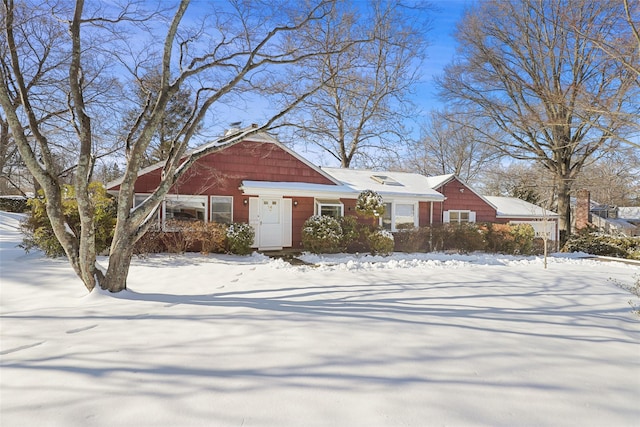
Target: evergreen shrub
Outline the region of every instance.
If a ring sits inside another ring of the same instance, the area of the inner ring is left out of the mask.
[[[367,239],[369,247],[369,250],[372,255],[382,255],[386,256],[393,253],[394,247],[394,237],[389,231],[382,229],[378,229],[373,231],[368,234]]]
[[[339,221],[332,217],[324,215],[314,215],[305,221],[302,232],[302,244],[305,249],[313,253],[335,253],[340,251],[342,247],[343,237],[343,231]]]
[[[619,237],[599,234],[597,233],[579,233],[570,237],[561,250],[563,252],[583,252],[594,255],[607,256],[631,259],[640,259],[640,237]]]
[[[26,197],[18,196],[2,196],[0,199],[0,211],[3,211],[17,213],[24,213],[29,211],[28,200]]]
[[[226,232],[227,244],[229,252],[240,255],[247,255],[253,252],[251,246],[253,244],[255,236],[255,231],[251,225],[244,223],[233,223],[227,228]]]
[[[382,217],[385,211],[385,207],[382,196],[373,190],[365,190],[359,194],[356,204],[356,212],[366,217],[372,217],[377,218]]]
[[[394,234],[395,250],[409,253],[420,252],[424,252],[428,250],[430,231],[429,227],[421,227],[419,228],[409,228],[398,231]]]
[[[39,191],[37,197],[28,200],[27,204],[31,210],[26,220],[22,223],[21,228],[24,235],[23,240],[20,246],[28,252],[34,248],[40,249],[49,257],[65,256],[65,252],[54,233],[46,211],[46,200],[43,192]],[[97,253],[104,253],[110,247],[116,220],[116,200],[108,194],[102,183],[92,182],[88,188],[95,211],[94,217],[95,223],[95,244]],[[62,193],[62,205],[65,221],[71,232],[76,236],[80,236],[80,222],[77,202],[75,196],[75,188],[70,185],[64,185]]]

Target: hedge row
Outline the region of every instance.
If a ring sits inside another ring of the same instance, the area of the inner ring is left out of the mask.
[[[622,258],[640,260],[640,237],[619,237],[594,233],[580,233],[570,237],[562,249],[563,252],[582,252],[594,255],[617,257]]]
[[[485,224],[464,223],[460,224],[447,224],[431,227],[424,227],[405,230],[395,233],[396,251],[413,252],[442,251],[468,253],[478,251],[492,253],[515,254],[529,255],[543,252],[543,242],[539,239],[535,239],[535,233],[531,225],[521,224],[516,225],[500,224]]]
[[[150,230],[137,242],[133,252],[137,255],[144,256],[150,253],[159,253],[163,252],[176,253],[183,253],[189,251],[198,251],[204,254],[215,253],[230,253],[242,255],[250,254],[252,251],[251,247],[256,233],[250,225],[240,223],[228,225],[211,222],[207,223],[200,221],[184,221],[172,220],[165,222],[165,231],[155,230]]]

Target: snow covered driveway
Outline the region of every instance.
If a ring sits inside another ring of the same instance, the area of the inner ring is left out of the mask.
[[[51,260],[14,248],[20,238],[15,228],[15,217],[0,213],[1,323],[0,424],[4,426],[432,426],[633,426],[640,418],[640,320],[627,302],[635,297],[616,286],[610,278],[630,285],[640,271],[636,266],[557,257],[543,271],[541,259],[488,256],[398,255],[385,259],[366,257],[305,257],[319,267],[296,267],[260,256],[155,256],[133,262],[128,291],[114,297],[95,292],[88,296],[65,260]]]

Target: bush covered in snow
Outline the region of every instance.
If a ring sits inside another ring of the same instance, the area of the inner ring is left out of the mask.
[[[0,196],[0,210],[8,212],[21,213],[27,212],[28,210],[27,198],[22,196]]]
[[[385,206],[381,195],[376,192],[372,190],[365,190],[359,194],[356,204],[356,211],[360,214],[364,216],[373,217],[377,218],[382,217],[385,211]]]
[[[255,236],[255,231],[251,225],[244,223],[233,223],[227,229],[226,234],[229,251],[234,254],[245,255],[250,254],[252,251],[251,246],[253,243]]]
[[[382,229],[374,230],[368,234],[367,239],[370,251],[372,255],[390,255],[394,250],[394,237],[389,231]]]
[[[333,217],[322,215],[314,215],[305,221],[302,232],[302,242],[305,249],[313,253],[334,253],[338,252],[342,249],[343,237],[343,232],[340,223]]]
[[[563,252],[585,252],[593,255],[608,256],[640,260],[640,237],[619,237],[599,234],[597,233],[580,233],[570,237],[562,249]]]

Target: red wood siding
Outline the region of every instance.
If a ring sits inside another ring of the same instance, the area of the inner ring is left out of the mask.
[[[275,144],[251,141],[244,141],[219,152],[206,156],[196,162],[170,191],[170,194],[233,196],[233,221],[247,223],[249,219],[249,206],[243,202],[256,195],[242,194],[239,188],[243,180],[265,181],[300,182],[335,185],[333,182]],[[301,248],[301,231],[304,223],[314,212],[314,198],[292,198],[298,201],[298,205],[292,207],[292,247]],[[152,193],[160,182],[161,169],[157,169],[138,177],[135,186],[135,193]]]
[[[476,212],[476,222],[496,222],[496,212],[494,208],[455,178],[441,187],[434,189],[446,197],[442,207],[443,211],[454,210],[468,210]],[[439,217],[442,222],[442,215],[441,211]]]
[[[297,206],[292,204],[292,248],[298,249],[302,249],[302,242],[301,238],[302,234],[302,229],[305,221],[314,214],[315,207],[314,202],[314,198],[310,197],[300,198],[294,197],[293,200],[298,202]]]
[[[249,141],[244,141],[220,152],[214,153],[204,157],[196,162],[169,192],[174,194],[209,195],[240,195],[238,188],[243,180],[268,181],[301,182],[334,185],[329,179],[314,170],[298,159],[274,144]],[[157,169],[139,177],[135,186],[136,193],[150,193],[158,186],[161,170]]]

